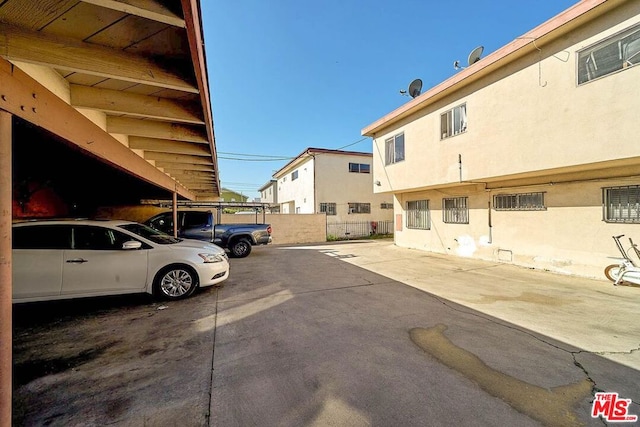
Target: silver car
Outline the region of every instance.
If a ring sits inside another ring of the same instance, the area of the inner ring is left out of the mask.
[[[62,220],[17,223],[13,225],[13,302],[39,301],[132,293],[148,293],[167,299],[178,299],[188,297],[199,287],[211,286],[226,280],[229,275],[229,262],[224,250],[215,245],[193,240],[181,240],[138,223],[126,221]]]

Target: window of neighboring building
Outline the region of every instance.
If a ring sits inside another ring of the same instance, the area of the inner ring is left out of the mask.
[[[446,113],[441,114],[441,139],[445,139],[467,131],[467,124],[466,103],[465,103],[445,112]]]
[[[367,214],[371,212],[371,210],[370,203],[348,203],[349,211],[349,213],[354,214]]]
[[[353,163],[349,163],[349,172],[354,173],[370,173],[370,165],[368,164]]]
[[[455,198],[443,198],[443,222],[448,223],[468,224],[469,220],[468,209],[468,197],[459,197]]]
[[[404,135],[405,134],[401,133],[385,140],[385,165],[388,165],[399,162],[404,160],[405,156],[404,145]]]
[[[637,25],[622,32],[612,36],[592,46],[578,52],[578,84],[582,84],[590,81],[594,79],[608,75],[620,70],[640,64],[640,25]]]
[[[320,203],[320,212],[322,213],[326,213],[326,215],[336,215],[336,203]]]
[[[406,215],[407,228],[414,229],[419,229],[430,230],[430,221],[429,200],[417,200],[407,202]]]
[[[603,188],[604,210],[604,219],[608,222],[633,223],[640,223],[640,185],[634,185],[630,186],[626,186]]]
[[[393,203],[381,203],[380,209],[393,209]]]
[[[545,210],[546,208],[544,202],[544,192],[536,192],[534,193],[502,194],[494,196],[494,208],[497,210]]]
[[[298,172],[297,170],[293,172],[292,172],[291,176],[291,180],[293,181],[297,179],[298,177]]]

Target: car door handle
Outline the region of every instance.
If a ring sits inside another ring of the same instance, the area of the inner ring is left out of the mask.
[[[65,262],[70,263],[84,263],[89,261],[82,258],[77,258],[75,259],[70,259]]]

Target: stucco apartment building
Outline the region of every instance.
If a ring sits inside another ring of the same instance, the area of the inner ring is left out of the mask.
[[[371,153],[312,148],[308,148],[273,175],[276,180],[279,207],[282,214],[297,214],[326,213],[328,222],[364,221],[376,221],[391,220],[393,215],[393,197],[388,194],[374,194],[371,167],[373,157]]]
[[[398,246],[507,262],[583,276],[602,277],[603,268],[619,255],[611,236],[625,234],[640,242],[640,20],[640,0],[584,0],[466,68],[363,129],[362,134],[374,138],[374,148],[373,167],[373,179],[382,185],[373,187],[376,193],[394,195],[395,241]]]

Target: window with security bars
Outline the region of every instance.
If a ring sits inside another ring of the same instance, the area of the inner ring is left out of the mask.
[[[535,192],[533,193],[503,194],[494,196],[494,210],[545,210],[546,208],[544,202],[544,192]]]
[[[631,186],[626,186],[603,188],[604,210],[604,220],[608,222],[629,223],[640,223],[640,185],[635,185]]]
[[[399,162],[404,160],[405,153],[404,146],[404,135],[405,134],[401,133],[385,140],[385,165],[388,165]]]
[[[637,25],[622,32],[612,36],[592,46],[578,52],[578,84],[582,84],[590,81],[636,65],[640,64],[640,25]]]
[[[384,202],[380,204],[380,209],[393,209],[393,203],[386,203]]]
[[[350,214],[367,214],[371,213],[370,203],[348,203],[349,211]]]
[[[326,213],[326,215],[336,215],[336,203],[320,203],[320,212],[322,213]]]
[[[430,221],[429,200],[417,200],[407,202],[406,213],[406,218],[407,228],[412,229],[419,229],[430,230]]]
[[[458,197],[456,198],[443,198],[443,222],[448,223],[469,224],[468,197]]]

